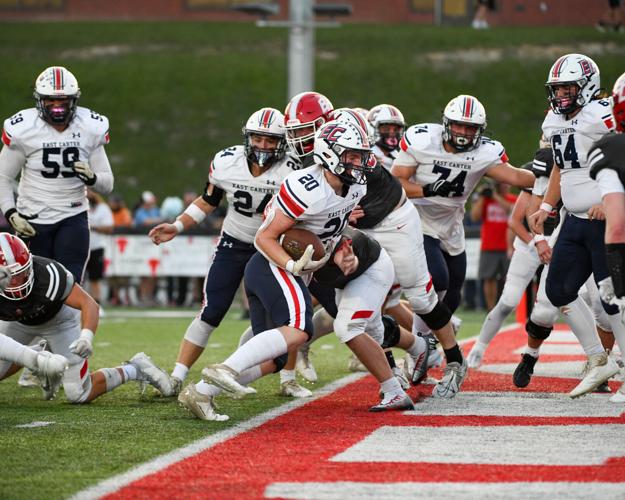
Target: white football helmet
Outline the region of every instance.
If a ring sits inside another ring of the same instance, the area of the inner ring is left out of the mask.
[[[375,143],[381,148],[389,152],[397,149],[405,131],[406,125],[403,115],[397,107],[387,104],[380,104],[372,108],[367,115],[367,119],[375,131],[374,138]],[[380,126],[387,124],[400,126],[399,134],[392,134],[387,132],[383,133],[380,130]]]
[[[459,95],[451,100],[444,109],[443,118],[444,131],[443,136],[444,141],[450,144],[458,151],[467,151],[475,148],[479,146],[481,137],[487,125],[485,108],[476,97],[468,95]],[[475,127],[475,133],[471,136],[456,133],[452,133],[451,126],[454,123],[465,124]]]
[[[366,184],[365,171],[374,167],[376,163],[366,134],[362,128],[350,122],[331,121],[322,126],[315,137],[314,146],[314,158],[316,163],[321,165],[339,178],[345,185],[360,184]],[[347,162],[347,154],[354,152],[360,154],[360,165],[355,165]]]
[[[293,97],[288,104],[285,111],[285,118],[286,140],[293,153],[302,160],[313,153],[315,135],[320,127],[331,120],[331,116],[333,109],[333,105],[327,97],[317,92],[303,92]]]
[[[548,100],[555,114],[568,114],[588,104],[600,90],[600,72],[595,62],[590,58],[581,54],[568,54],[559,58],[550,69],[545,86],[547,90]],[[556,87],[574,83],[578,88],[576,96],[558,97],[556,93]]]
[[[255,112],[249,117],[243,130],[244,138],[244,149],[246,157],[250,162],[255,163],[262,167],[268,167],[279,161],[284,157],[286,149],[285,130],[283,125],[284,121],[284,117],[281,112],[276,109],[267,107],[259,110]],[[251,135],[259,135],[275,137],[279,139],[278,146],[274,149],[269,149],[263,150],[252,146]]]
[[[332,116],[332,120],[335,121],[345,122],[346,121],[358,126],[366,132],[370,145],[373,142],[374,130],[367,120],[359,112],[352,108],[338,108],[333,111]]]
[[[81,94],[77,80],[73,74],[65,68],[60,66],[53,66],[46,69],[37,77],[33,94],[40,117],[46,121],[53,124],[66,124],[70,122],[75,113],[77,102]],[[63,99],[67,102],[61,106],[44,105],[45,99]]]

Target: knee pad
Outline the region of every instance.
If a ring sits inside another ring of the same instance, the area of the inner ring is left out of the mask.
[[[360,319],[353,320],[351,317],[352,315],[352,311],[339,311],[334,321],[334,331],[342,343],[346,343],[362,333],[365,333],[365,328],[368,320]],[[381,344],[383,340],[383,326],[380,325],[378,338],[375,339]],[[372,332],[369,332],[373,338]]]
[[[549,325],[553,325],[557,320],[560,314],[557,308],[551,304],[545,304],[539,300],[535,305],[531,313],[530,318],[531,321],[536,324]]]
[[[382,315],[382,321],[384,328],[382,347],[385,349],[390,348],[396,346],[400,339],[400,331],[399,326],[396,320],[392,317],[388,315]]]
[[[452,314],[449,308],[442,302],[438,302],[430,312],[425,314],[418,314],[421,318],[431,330],[437,330],[443,327],[451,320]]]
[[[538,340],[544,340],[548,338],[552,330],[552,327],[547,327],[539,325],[535,323],[530,319],[526,323],[525,327],[528,334],[531,337]]]
[[[276,366],[274,373],[276,373],[282,370],[286,364],[288,359],[288,352],[287,352],[273,359],[274,362]]]
[[[215,327],[209,324],[198,317],[196,317],[189,325],[184,335],[184,339],[197,346],[202,348],[206,347],[209,338]]]
[[[91,379],[88,375],[83,383],[79,379],[64,381],[63,386],[66,397],[69,403],[76,404],[86,403],[92,388]]]
[[[439,302],[437,294],[432,286],[423,285],[412,288],[405,289],[404,292],[413,311],[419,315],[430,313],[435,307],[438,302]]]

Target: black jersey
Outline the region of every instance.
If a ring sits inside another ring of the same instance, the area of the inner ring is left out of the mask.
[[[70,293],[74,283],[73,277],[64,266],[57,262],[43,257],[33,256],[34,285],[32,290],[26,298],[18,300],[13,300],[0,296],[0,320],[9,321],[17,321],[26,325],[40,325],[50,320],[59,312]]]
[[[359,205],[363,210],[365,215],[355,222],[356,227],[362,229],[368,229],[372,228],[378,224],[384,219],[394,210],[401,199],[403,191],[400,181],[395,177],[385,168],[378,164],[373,170],[368,170],[366,174],[367,182],[367,193],[360,201]]]
[[[588,162],[591,166],[590,175],[592,179],[596,179],[598,172],[605,168],[611,169],[617,172],[619,178],[622,185],[625,186],[625,134],[615,134],[606,135],[596,142],[591,148],[588,154]]]
[[[345,276],[341,270],[334,262],[334,254],[341,244],[337,245],[332,255],[325,266],[314,273],[315,280],[322,284],[336,288],[343,289],[347,283],[359,277],[377,261],[381,252],[381,248],[378,242],[361,231],[348,226],[343,233],[343,237],[349,239],[353,248],[354,253],[358,259],[358,268],[352,274]]]

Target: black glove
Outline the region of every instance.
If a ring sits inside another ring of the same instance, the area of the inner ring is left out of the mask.
[[[423,186],[423,196],[426,197],[437,196],[448,197],[453,188],[452,184],[448,181],[441,179],[434,182]]]

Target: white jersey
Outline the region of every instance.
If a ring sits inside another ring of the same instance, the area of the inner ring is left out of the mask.
[[[590,178],[589,173],[590,167],[587,161],[587,155],[594,143],[613,129],[613,123],[610,104],[608,100],[597,100],[591,102],[582,108],[580,112],[571,119],[567,120],[565,115],[556,114],[551,111],[547,114],[542,126],[543,133],[546,139],[550,141],[554,156],[555,165],[560,168],[561,178],[560,183],[562,200],[565,207],[570,213],[579,217],[587,218],[587,212],[591,206],[601,203],[601,193],[597,182]]]
[[[397,156],[399,150],[395,150],[388,152],[379,147],[376,143],[372,148],[373,153],[381,164],[386,170],[390,170],[394,161]]]
[[[443,249],[451,255],[457,255],[463,252],[465,248],[463,221],[466,201],[477,184],[490,168],[509,161],[504,148],[500,142],[483,137],[479,146],[475,149],[466,152],[450,153],[444,149],[442,135],[445,128],[439,124],[420,124],[409,127],[400,143],[400,150],[394,163],[401,166],[414,166],[416,170],[410,180],[423,186],[441,179],[449,180],[453,188],[449,197],[436,196],[424,198],[413,198],[412,201],[416,206],[421,217],[423,233],[440,240]]]
[[[222,226],[222,230],[229,235],[245,243],[253,243],[255,235],[262,222],[263,211],[273,195],[277,193],[282,181],[292,170],[286,159],[279,162],[257,177],[252,176],[243,146],[234,146],[223,150],[216,154],[211,164],[209,175],[209,182],[226,193],[228,204],[227,213]]]
[[[339,196],[325,179],[323,166],[314,166],[293,172],[284,179],[279,192],[272,204],[272,210],[278,208],[288,216],[297,221],[297,227],[308,230],[319,236],[327,251],[333,250],[348,222],[349,215],[362,197],[366,194],[366,185],[352,184],[344,196]]]
[[[109,124],[107,118],[83,107],[77,107],[76,112],[67,129],[62,132],[58,131],[40,117],[36,107],[21,111],[5,121],[2,139],[5,147],[23,156],[24,162],[18,187],[17,211],[28,216],[36,216],[34,223],[50,224],[88,210],[85,184],[77,177],[71,167],[74,161],[88,161],[95,150],[109,143]]]

